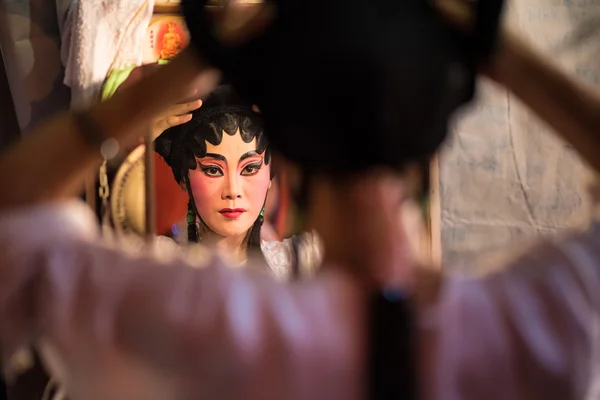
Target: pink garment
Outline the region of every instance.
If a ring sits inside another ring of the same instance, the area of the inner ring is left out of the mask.
[[[64,383],[71,398],[112,399],[353,399],[364,398],[364,302],[352,281],[336,271],[324,273],[311,282],[285,285],[251,269],[232,270],[213,257],[204,268],[193,268],[186,260],[135,256],[101,244],[95,220],[83,204],[72,202],[15,211],[0,218],[0,340],[5,361],[20,347],[32,343],[39,344],[53,373]],[[434,308],[420,310],[420,332],[434,331],[438,341],[432,342],[433,360],[424,377],[432,399],[456,400],[561,399],[598,399],[600,394],[593,384],[600,380],[600,230],[595,228],[557,242],[541,244],[500,272],[483,279],[448,279]]]

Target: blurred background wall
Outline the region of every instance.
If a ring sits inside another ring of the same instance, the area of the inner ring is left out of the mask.
[[[478,256],[485,259],[526,242],[531,238],[556,232],[580,224],[587,214],[586,186],[591,174],[567,145],[556,137],[515,98],[493,84],[484,83],[480,87],[480,102],[458,118],[454,133],[440,155],[439,188],[440,194],[442,259],[451,272],[477,272],[486,266],[472,260]],[[595,33],[600,31],[600,2],[591,0],[510,0],[506,16],[509,25],[568,71],[594,87],[600,86],[600,38]]]

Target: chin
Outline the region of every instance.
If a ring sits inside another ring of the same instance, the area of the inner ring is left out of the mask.
[[[253,224],[246,221],[228,221],[224,222],[220,220],[218,223],[214,224],[214,228],[209,226],[211,230],[220,236],[225,237],[237,236],[246,234],[251,228]]]
[[[216,232],[219,236],[226,237],[238,236],[246,234],[250,228],[246,229],[235,229],[221,230],[218,232]]]

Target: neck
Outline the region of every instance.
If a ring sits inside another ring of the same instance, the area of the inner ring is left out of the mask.
[[[328,180],[315,177],[311,183],[311,188],[307,205],[306,226],[303,228],[318,231],[325,248],[323,263],[326,265],[347,264],[352,260],[347,250],[352,247],[344,237],[356,229],[350,225],[347,213],[351,207],[347,207],[347,199],[340,201],[344,196],[338,196],[337,190],[335,190]]]
[[[417,264],[408,239],[408,235],[419,235],[417,231],[406,232],[402,207],[407,198],[402,178],[394,173],[375,171],[364,176],[357,176],[354,180],[340,184],[327,179],[316,179],[311,183],[312,189],[309,198],[308,210],[309,224],[320,234],[324,244],[325,256],[324,264],[344,265],[346,269],[359,275],[367,282],[378,285],[410,282],[412,266]]]
[[[231,262],[237,264],[245,261],[247,257],[247,251],[246,234],[234,236],[228,236],[226,237],[218,235],[211,231],[203,234],[203,242],[207,242],[211,245],[215,246],[219,254]]]

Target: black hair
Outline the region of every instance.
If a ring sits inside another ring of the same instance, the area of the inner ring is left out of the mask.
[[[192,45],[212,64],[219,67],[241,94],[260,107],[269,140],[273,148],[300,167],[305,174],[333,176],[337,182],[347,177],[350,182],[356,174],[382,165],[402,172],[408,165],[434,155],[446,137],[450,118],[455,110],[471,100],[475,92],[477,60],[473,47],[474,38],[468,37],[447,24],[440,23],[439,13],[429,4],[422,1],[350,2],[341,7],[334,1],[320,2],[318,14],[304,2],[277,2],[277,17],[266,31],[235,48],[226,47],[216,39],[205,20],[204,1],[182,1],[182,8],[190,32]],[[483,1],[486,5],[497,1]]]
[[[270,162],[270,152],[264,131],[260,115],[253,110],[252,104],[242,100],[229,85],[222,85],[204,99],[202,107],[192,113],[192,119],[187,123],[167,129],[156,139],[155,148],[171,168],[177,182],[186,188],[189,196],[188,209],[188,241],[197,242],[201,239],[202,230],[209,229],[203,221],[197,210],[189,182],[189,171],[197,168],[197,158],[202,158],[207,154],[206,142],[216,146],[222,142],[224,133],[232,136],[239,132],[243,141],[248,143],[255,139],[257,144],[257,152],[261,154],[265,153],[264,161],[267,166]],[[259,216],[247,234],[246,241],[248,249],[255,248],[260,248],[260,232],[264,219],[262,211]],[[196,224],[198,219],[201,225]]]

